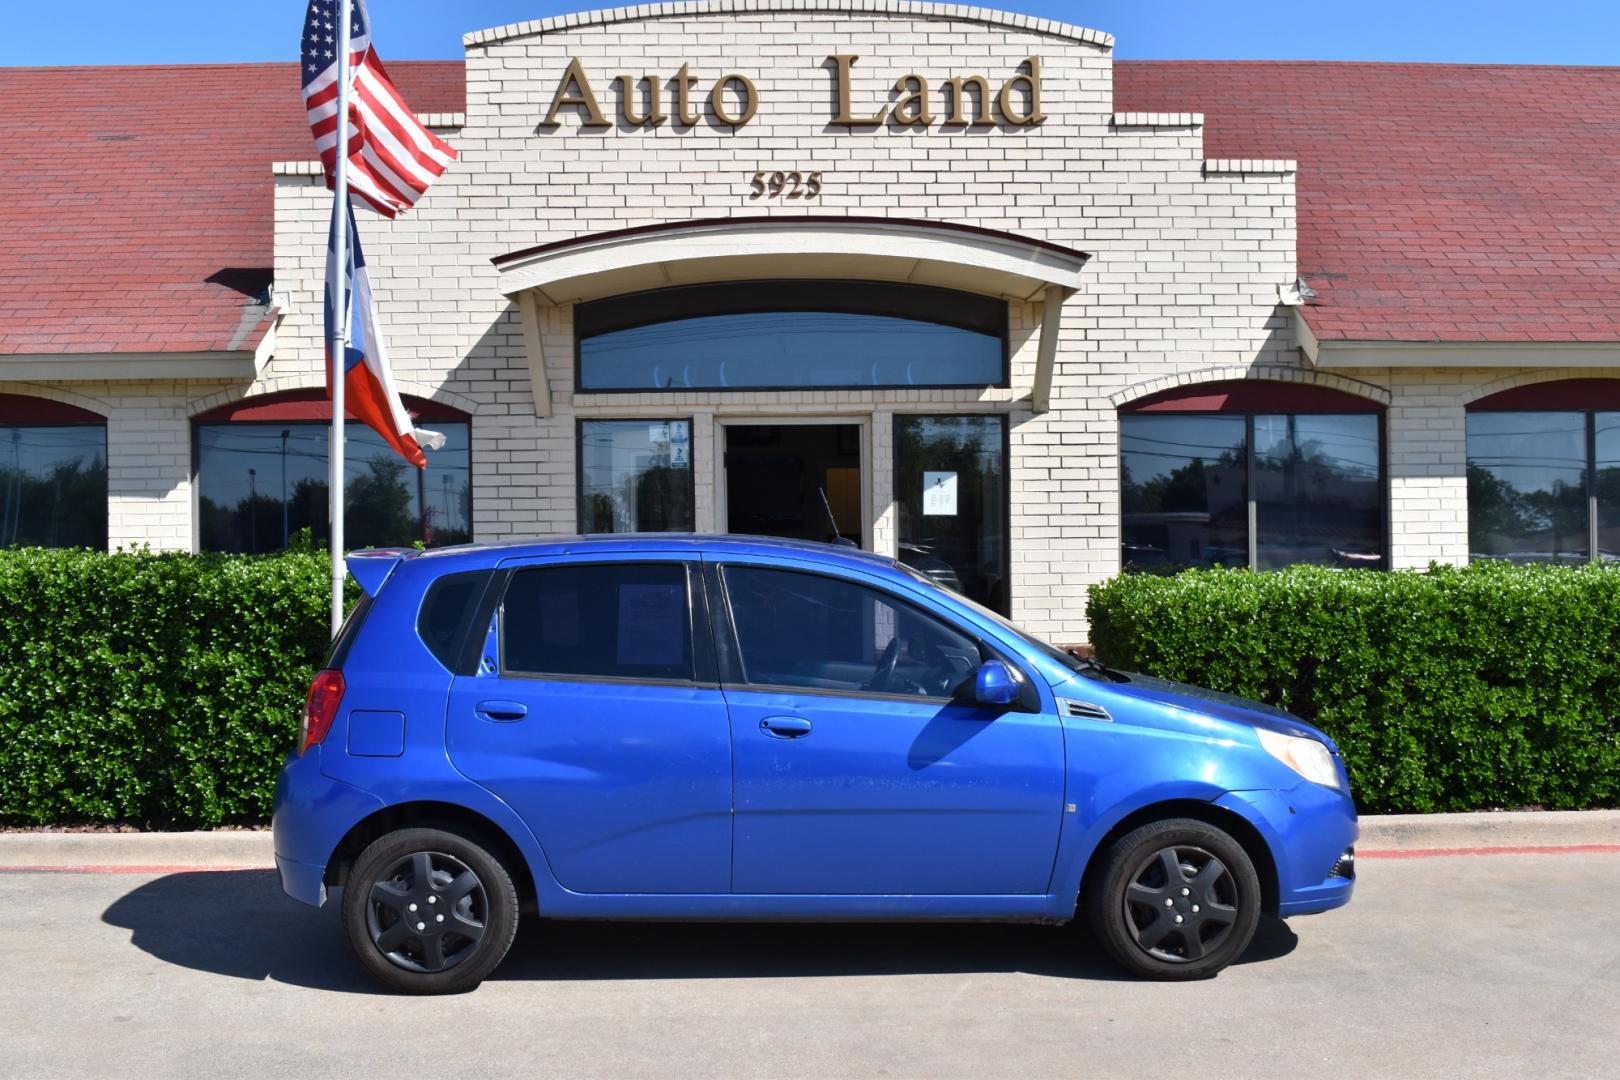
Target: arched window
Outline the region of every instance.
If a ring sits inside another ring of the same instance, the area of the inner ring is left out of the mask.
[[[48,399],[0,393],[0,547],[25,546],[106,548],[108,536],[107,439],[105,418],[89,411]]]
[[[880,282],[760,281],[676,287],[580,304],[574,309],[580,392],[784,389],[978,387],[1007,385],[1006,302],[957,290]]]
[[[1467,422],[1467,469],[1470,558],[1529,562],[1575,563],[1620,557],[1620,379],[1572,379],[1530,384],[1491,395],[1469,404]]]
[[[1299,563],[1378,568],[1386,566],[1383,419],[1379,404],[1347,393],[1310,385],[1254,380],[1236,380],[1176,388],[1132,402],[1120,409],[1122,562],[1125,569],[1170,572],[1191,566],[1245,566],[1264,570]]]
[[[317,389],[250,398],[203,413],[194,419],[199,548],[205,551],[262,552],[281,550],[305,528],[317,543],[328,540],[330,401]],[[345,426],[345,539],[348,547],[409,546],[420,540],[431,548],[471,541],[470,420],[465,413],[445,405],[407,396],[403,401],[416,424],[446,435],[445,448],[427,452],[428,468],[420,471],[401,458],[369,426],[351,419]]]

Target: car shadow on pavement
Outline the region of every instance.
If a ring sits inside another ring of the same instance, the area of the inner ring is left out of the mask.
[[[982,923],[682,923],[548,922],[526,917],[511,952],[493,980],[631,980],[818,977],[856,975],[1020,972],[1060,978],[1116,981],[1129,978],[1099,952],[1082,925],[1052,926]],[[272,870],[177,872],[146,882],[115,901],[102,915],[106,923],[131,930],[131,944],[157,959],[186,968],[255,981],[269,980],[336,992],[381,993],[351,957],[332,902],[319,911],[284,897]],[[1265,918],[1240,964],[1277,959],[1293,951],[1298,939],[1282,920]]]

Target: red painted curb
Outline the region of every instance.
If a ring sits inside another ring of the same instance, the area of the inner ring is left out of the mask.
[[[1542,854],[1546,855],[1565,854],[1609,854],[1620,853],[1620,844],[1582,844],[1578,845],[1555,845],[1416,849],[1405,850],[1395,849],[1373,849],[1356,851],[1357,858],[1386,859],[1410,859],[1442,857]]]
[[[249,870],[271,872],[274,868],[265,866],[193,865],[174,864],[169,865],[49,865],[0,866],[0,874],[143,874],[147,875],[198,872],[225,872]]]

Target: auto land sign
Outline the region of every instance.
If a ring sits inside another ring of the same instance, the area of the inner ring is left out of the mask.
[[[902,74],[893,84],[888,104],[865,103],[857,114],[852,92],[852,71],[859,57],[852,54],[833,54],[824,61],[835,84],[837,106],[831,124],[876,128],[886,122],[898,126],[927,126],[938,120],[951,125],[1007,125],[1017,127],[1037,125],[1046,118],[1041,105],[1041,57],[1031,55],[995,90],[985,74],[943,78],[935,93],[927,76],[916,72]],[[689,127],[702,122],[700,79],[692,73],[690,64],[685,64],[668,80],[652,75],[616,74],[609,81],[619,84],[618,123],[634,128],[658,125],[671,118],[664,110],[666,85],[677,124]],[[581,127],[610,127],[615,124],[604,112],[594,86],[580,59],[572,57],[558,84],[541,126],[556,129],[565,110],[577,113]],[[710,112],[722,123],[739,129],[755,118],[762,104],[755,82],[739,72],[721,74],[710,86],[707,96]]]

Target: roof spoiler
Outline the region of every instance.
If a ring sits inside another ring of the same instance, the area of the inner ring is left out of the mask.
[[[416,557],[420,552],[413,548],[368,548],[349,553],[346,558],[347,571],[354,577],[368,596],[375,597],[395,568],[404,560]]]

